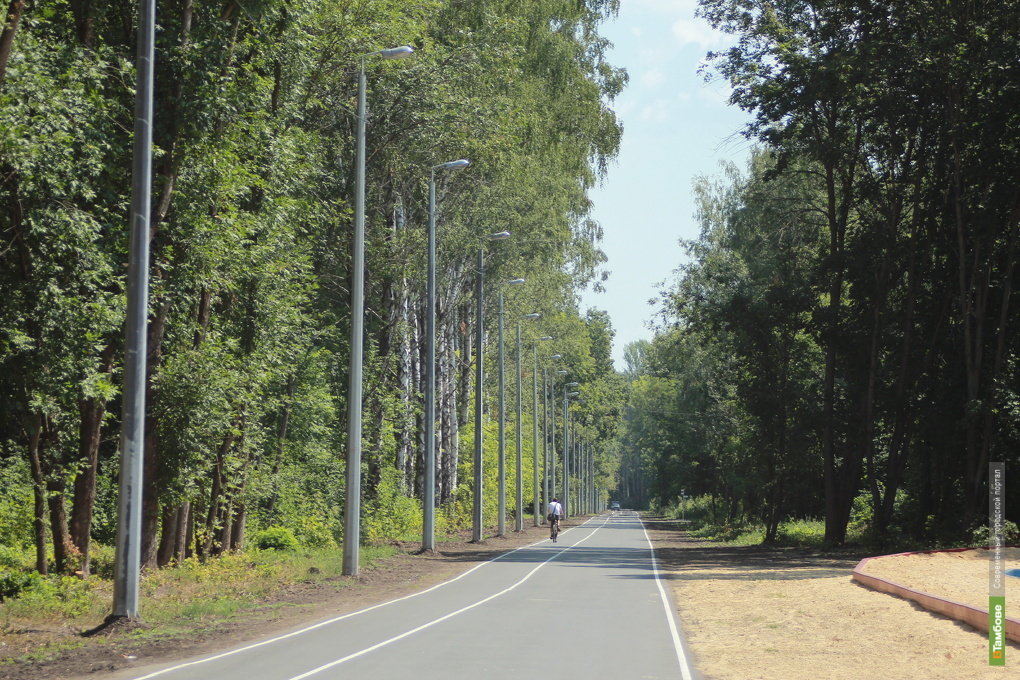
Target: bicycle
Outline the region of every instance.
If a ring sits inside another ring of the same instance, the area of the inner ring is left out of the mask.
[[[557,537],[560,532],[559,518],[557,516],[551,520],[550,529],[550,537],[552,542],[557,542]]]

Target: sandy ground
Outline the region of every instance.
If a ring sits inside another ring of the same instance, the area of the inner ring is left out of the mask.
[[[989,582],[989,550],[970,550],[959,552],[943,552],[927,554],[899,555],[870,560],[862,572],[908,587],[979,608],[987,609]],[[1020,548],[1007,548],[1002,551],[1006,569],[1020,567]],[[1008,579],[1006,583],[1007,588],[1014,583],[1020,591],[1020,579]],[[1020,615],[1020,607],[1014,606],[1010,614],[1015,617]]]
[[[702,676],[707,680],[872,680],[995,679],[1020,677],[1020,646],[1010,643],[1005,667],[989,667],[987,635],[959,622],[931,613],[908,601],[860,586],[849,578],[861,555],[844,559],[818,556],[804,551],[719,546],[694,542],[667,523],[655,523],[651,533],[669,574],[682,625]],[[909,574],[913,587],[939,595],[960,597],[965,590],[987,606],[988,562],[976,558],[933,558],[922,560],[899,558],[873,561],[877,574],[895,581]],[[1007,591],[1007,612],[1013,616],[1019,607],[1010,605]],[[1019,566],[1016,554],[1008,568]]]

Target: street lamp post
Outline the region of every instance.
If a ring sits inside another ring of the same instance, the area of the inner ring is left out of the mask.
[[[426,370],[424,415],[425,425],[425,456],[423,514],[423,530],[422,551],[435,551],[435,440],[436,436],[435,407],[436,398],[435,375],[436,265],[435,245],[436,237],[436,202],[435,171],[463,168],[470,164],[468,160],[461,159],[432,166],[429,181],[427,286],[426,351]]]
[[[538,405],[538,385],[537,378],[538,370],[537,341],[533,346],[533,408],[532,412],[533,432],[533,525],[537,528],[540,524],[541,505],[540,490],[538,425],[539,418]],[[544,336],[539,338],[539,342],[552,340],[552,336]]]
[[[557,426],[556,421],[556,378],[554,378],[549,387],[550,410],[552,418],[552,426],[550,430],[550,469],[551,485],[550,498],[557,497],[557,465],[555,460],[556,452],[556,430]],[[569,372],[564,369],[560,369],[555,372],[564,379]]]
[[[150,207],[152,152],[152,125],[154,78],[156,0],[142,0],[139,4],[133,151],[131,202],[131,220],[129,243],[125,338],[124,384],[120,446],[120,471],[115,555],[112,617],[134,619],[138,617],[141,558],[142,510],[147,342],[146,323],[148,310]]]
[[[570,490],[569,467],[569,447],[571,443],[569,434],[569,397],[576,396],[579,392],[568,392],[569,388],[577,387],[579,383],[575,382],[569,382],[564,384],[563,427],[563,498],[564,517],[569,519],[569,502]]]
[[[503,290],[504,286],[500,286],[498,292],[498,425],[499,429],[498,436],[498,520],[497,535],[502,538],[506,533],[506,475],[505,436],[505,368],[504,345],[504,317]],[[524,278],[518,278],[506,282],[505,285],[522,285],[526,282]]]
[[[361,465],[364,301],[365,208],[366,122],[367,117],[365,61],[367,57],[376,56],[385,59],[402,59],[415,52],[411,46],[401,46],[361,55],[358,82],[358,106],[357,111],[355,213],[351,300],[350,362],[348,398],[347,462],[342,575],[357,575],[359,567]]]
[[[517,325],[516,380],[516,470],[516,496],[515,519],[515,531],[519,532],[523,531],[523,482],[522,403],[522,340],[521,335],[522,327],[519,320]],[[522,315],[521,319],[536,319],[541,318],[540,312]]]
[[[543,508],[547,506],[551,499],[550,492],[550,444],[549,440],[550,436],[549,421],[549,393],[547,369],[543,367],[543,480],[544,484],[543,495],[544,504]],[[544,509],[543,510],[543,521],[545,516]]]
[[[483,390],[484,368],[483,356],[484,328],[483,298],[484,288],[484,244],[479,245],[476,276],[476,361],[475,392],[475,413],[474,486],[472,534],[472,541],[476,543],[482,541],[484,476],[483,473]],[[510,237],[509,231],[486,235],[482,240],[502,240]]]

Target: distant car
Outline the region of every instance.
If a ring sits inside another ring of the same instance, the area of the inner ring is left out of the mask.
[[[621,506],[619,502],[617,501],[611,501],[609,506],[610,510],[621,510]]]

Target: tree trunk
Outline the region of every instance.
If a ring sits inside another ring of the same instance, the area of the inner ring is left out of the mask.
[[[161,528],[159,545],[157,555],[157,563],[159,567],[167,566],[172,561],[176,545],[176,540],[178,533],[178,528],[177,523],[180,516],[179,510],[181,506],[176,506],[164,505],[161,514]]]
[[[178,509],[178,513],[177,526],[178,530],[175,541],[174,560],[179,564],[189,557],[191,557],[191,548],[193,540],[194,514],[192,511],[192,505],[190,501],[184,501]]]
[[[412,325],[409,297],[402,291],[399,303],[400,318],[398,331],[399,351],[397,378],[402,410],[402,416],[397,433],[397,467],[401,472],[404,490],[410,489],[414,474],[414,456],[415,408],[413,396],[414,374],[413,348],[416,344],[416,326]],[[401,290],[406,291],[407,282],[405,280]]]
[[[92,0],[70,0],[72,11],[74,16],[78,41],[81,46],[88,50],[92,48],[94,33],[93,26],[94,22],[92,14]]]
[[[41,458],[43,419],[42,414],[36,412],[31,414],[28,429],[28,453],[33,483],[34,512],[33,517],[33,528],[36,557],[36,570],[42,575],[48,575],[48,568],[46,532],[46,496],[41,463]]]
[[[238,505],[233,518],[231,541],[232,549],[239,551],[244,549],[247,508],[246,504],[242,501]]]
[[[6,72],[7,66],[24,7],[24,0],[10,0],[3,24],[2,32],[0,32],[0,87],[2,87]]]
[[[90,537],[96,494],[96,483],[98,472],[98,459],[103,420],[106,412],[106,402],[96,398],[89,398],[79,401],[80,422],[79,451],[79,461],[84,465],[76,476],[74,483],[74,497],[72,507],[70,525],[71,540],[80,555],[80,571],[83,578],[90,576]],[[114,356],[113,345],[108,345],[102,353],[103,367],[102,372],[108,374],[112,371]]]
[[[46,480],[47,502],[49,507],[50,525],[54,554],[54,567],[56,572],[62,574],[70,572],[75,551],[68,530],[68,520],[65,499],[66,486],[61,474],[50,474]]]
[[[267,515],[272,519],[275,513],[275,507],[279,493],[279,476],[286,443],[290,417],[292,411],[297,379],[296,374],[292,374],[288,377],[287,390],[287,395],[282,404],[279,430],[277,434],[277,441],[276,454],[271,472],[272,484],[272,492],[267,508]]]
[[[144,441],[145,460],[143,466],[143,495],[141,512],[142,516],[142,526],[140,566],[144,569],[153,569],[157,567],[157,557],[159,540],[160,501],[158,485],[159,471],[158,448],[154,431],[155,426],[149,422],[155,418],[146,417]]]
[[[90,576],[90,537],[93,511],[95,503],[99,447],[102,423],[105,412],[105,403],[94,398],[79,401],[80,424],[79,459],[84,465],[74,479],[74,495],[70,524],[70,539],[80,555],[80,571],[83,578]]]
[[[456,359],[451,342],[453,328],[443,327],[439,342],[439,367],[437,371],[440,385],[439,414],[439,426],[440,444],[437,459],[436,500],[441,505],[451,500],[457,481],[458,443],[457,383]]]
[[[226,458],[235,435],[231,433],[226,436],[217,452],[217,456],[212,475],[212,487],[210,492],[208,512],[205,527],[205,540],[203,550],[205,556],[222,553],[222,546],[217,544],[221,539],[222,535],[221,530],[224,523],[224,493],[226,485]]]

